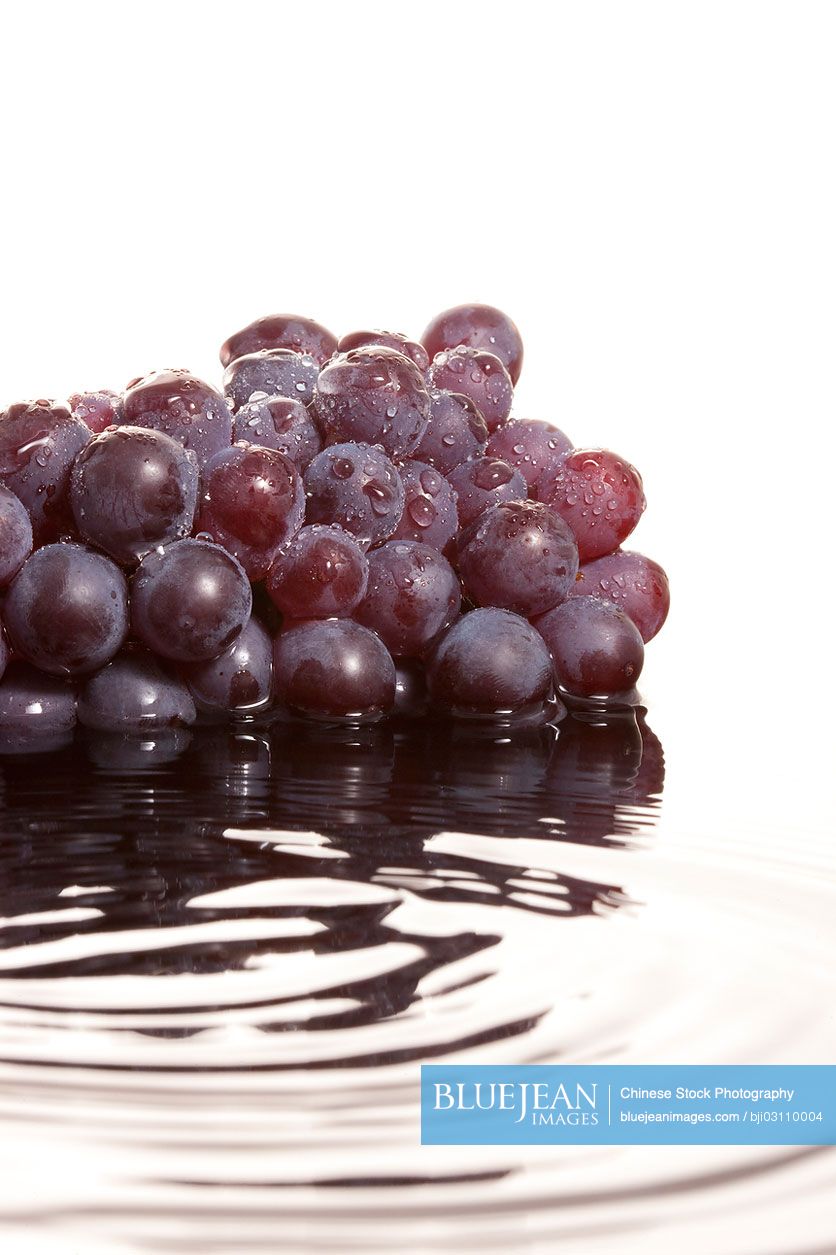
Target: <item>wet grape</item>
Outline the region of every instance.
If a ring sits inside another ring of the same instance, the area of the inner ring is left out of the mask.
[[[295,399],[306,405],[310,404],[319,373],[319,365],[313,357],[282,348],[266,349],[236,358],[228,367],[224,375],[224,390],[234,411],[255,400],[277,397]]]
[[[15,403],[0,415],[0,479],[18,497],[29,513],[36,545],[44,544],[73,533],[73,521],[69,498],[70,471],[75,457],[92,437],[90,429],[65,406],[48,400]]]
[[[317,382],[315,409],[328,443],[359,442],[380,445],[390,457],[399,458],[410,454],[425,433],[430,413],[430,400],[423,376],[413,361],[398,352],[382,347],[371,346],[352,350],[335,358],[322,369]]]
[[[636,552],[618,550],[613,554],[592,560],[581,567],[569,596],[592,595],[610,600],[630,617],[636,625],[645,643],[651,640],[659,631],[666,620],[670,605],[670,593],[667,575],[658,563]]]
[[[367,593],[355,612],[356,620],[377,633],[394,656],[421,657],[432,643],[458,616],[461,601],[459,579],[449,563],[436,549],[416,541],[392,540],[369,554],[369,576]]]
[[[646,504],[641,477],[636,469],[618,455],[608,450],[579,450],[570,454],[542,477],[539,487],[540,498],[552,506],[572,528],[575,534],[582,563],[614,552],[637,525]]]
[[[503,461],[486,456],[464,463],[450,472],[447,478],[457,496],[457,508],[460,528],[466,528],[488,508],[501,502],[523,500],[527,497],[525,481],[520,471]]]
[[[76,725],[76,696],[74,688],[64,680],[44,673],[27,663],[18,661],[10,664],[0,683],[0,739],[5,747],[14,747],[15,742],[26,744],[32,738],[49,737],[70,731]]]
[[[220,359],[223,366],[227,366],[239,357],[265,349],[283,348],[312,357],[320,365],[324,364],[337,349],[337,337],[320,324],[311,319],[302,316],[289,314],[279,314],[264,317],[254,321],[228,339],[221,348]]]
[[[364,549],[381,543],[391,537],[403,514],[405,495],[402,480],[392,461],[379,449],[364,443],[344,443],[330,446],[313,458],[304,475],[304,483],[307,496],[306,522],[311,523],[336,523],[353,534]]]
[[[402,517],[393,535],[393,539],[414,540],[433,547],[443,553],[447,552],[458,529],[458,516],[455,493],[450,483],[439,471],[425,463],[406,459],[399,468],[404,488],[405,502]]]
[[[218,657],[205,661],[184,665],[182,671],[191,693],[199,707],[209,712],[222,713],[253,714],[266,708],[270,703],[272,692],[272,641],[266,629],[252,616],[234,643]]]
[[[322,440],[317,426],[309,410],[301,401],[285,397],[275,397],[249,402],[237,411],[233,420],[233,436],[235,441],[245,441],[266,448],[275,449],[289,458],[304,472],[311,459],[322,449]]]
[[[395,694],[395,667],[388,650],[376,634],[350,619],[327,619],[296,624],[282,631],[274,642],[274,672],[277,698],[291,708],[316,717],[344,719],[372,719],[387,713],[393,706]]]
[[[144,427],[163,432],[194,453],[201,468],[212,455],[231,444],[232,418],[226,399],[214,388],[182,369],[172,369],[152,373],[132,383],[124,396],[124,421],[126,425]]]
[[[384,347],[399,352],[411,359],[422,373],[426,372],[430,363],[430,357],[423,345],[398,332],[378,331],[357,331],[346,334],[338,341],[337,352],[346,353],[353,349],[374,346]]]
[[[508,373],[500,360],[491,353],[476,348],[458,347],[438,353],[434,358],[427,375],[432,388],[445,390],[466,395],[475,403],[490,432],[506,420],[510,414],[513,397],[513,386]]]
[[[33,539],[31,519],[25,507],[10,489],[0,485],[0,589],[8,584],[32,551]]]
[[[430,394],[430,419],[425,433],[414,452],[414,457],[433,466],[445,475],[466,461],[484,454],[489,434],[483,418],[476,405],[465,395],[437,389]]]
[[[534,625],[544,638],[553,658],[555,675],[560,685],[573,695],[583,697],[618,694],[633,687],[641,674],[644,656],[644,647],[639,630],[630,618],[612,602],[593,596],[578,596],[534,619]]]
[[[83,421],[94,434],[103,432],[108,426],[121,424],[124,418],[122,398],[120,394],[107,390],[102,390],[97,392],[75,393],[67,401],[73,416]]]
[[[503,607],[526,617],[542,613],[565,600],[572,590],[578,570],[578,551],[571,528],[549,507],[533,501],[503,502],[486,510],[460,538],[458,548],[458,566],[467,593],[477,605]]]
[[[541,636],[525,619],[504,609],[484,608],[465,614],[445,634],[428,664],[427,675],[431,704],[437,709],[487,715],[518,710],[533,703],[545,701],[552,689],[552,668],[549,652]]]
[[[277,556],[267,578],[266,587],[273,602],[282,613],[294,619],[310,619],[348,616],[352,613],[366,592],[368,577],[368,559],[352,535],[338,526],[315,524],[304,527]]]
[[[164,668],[157,658],[143,651],[124,651],[86,681],[79,694],[78,705],[79,723],[90,729],[112,732],[139,732],[190,725],[197,719],[194,702],[185,682]]]
[[[571,442],[563,432],[552,424],[537,420],[523,419],[512,419],[497,428],[490,437],[487,446],[488,455],[504,460],[519,469],[526,482],[529,496],[538,500],[540,480],[554,470],[559,462],[572,450]]]
[[[436,316],[425,330],[422,339],[431,359],[443,351],[460,345],[486,350],[498,357],[506,368],[513,384],[518,382],[523,360],[523,343],[517,327],[509,317],[495,307],[478,304],[464,304],[449,309]]]

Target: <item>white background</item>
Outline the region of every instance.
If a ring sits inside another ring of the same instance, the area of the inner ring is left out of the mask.
[[[667,756],[685,808],[772,812],[768,785],[778,771],[800,785],[785,818],[821,824],[833,744],[826,708],[833,695],[834,350],[836,326],[836,186],[834,182],[836,9],[827,3],[202,3],[30,3],[3,7],[0,88],[0,402],[124,383],[151,368],[183,364],[218,382],[217,346],[230,332],[262,313],[310,313],[338,332],[370,324],[419,332],[437,309],[473,298],[505,307],[522,328],[527,353],[516,413],[557,420],[578,444],[614,446],[642,470],[650,503],[634,543],[670,570],[675,607],[665,634],[649,649],[644,688],[658,721],[677,722]],[[799,714],[817,694],[819,715]]]

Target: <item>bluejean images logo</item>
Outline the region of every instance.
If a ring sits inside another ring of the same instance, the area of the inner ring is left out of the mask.
[[[598,1124],[598,1083],[594,1081],[586,1086],[578,1082],[570,1083],[568,1087],[562,1081],[468,1081],[431,1081],[434,1092],[433,1111],[501,1111],[510,1113],[514,1123],[520,1124],[528,1118],[535,1124],[576,1126]]]

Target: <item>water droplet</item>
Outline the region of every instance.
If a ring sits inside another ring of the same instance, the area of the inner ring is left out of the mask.
[[[423,496],[416,496],[410,500],[407,506],[407,513],[414,524],[421,528],[429,528],[436,519],[436,510],[432,502]]]
[[[332,471],[335,477],[342,480],[348,480],[354,473],[354,465],[349,458],[335,458],[332,463]]]

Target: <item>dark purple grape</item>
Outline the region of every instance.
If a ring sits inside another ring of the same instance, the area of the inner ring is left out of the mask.
[[[480,412],[471,399],[462,394],[441,390],[431,392],[430,418],[426,431],[414,453],[415,458],[428,463],[446,475],[464,462],[484,454],[488,439],[488,429]]]
[[[654,561],[636,552],[618,550],[613,554],[592,560],[581,567],[569,596],[591,595],[609,600],[625,612],[636,625],[645,643],[649,641],[659,632],[667,617],[670,605],[670,593],[667,575],[661,566]]]
[[[74,676],[86,674],[104,665],[120,649],[128,631],[128,609],[127,586],[123,573],[110,559],[79,544],[57,543],[37,549],[27,560],[10,585],[5,602],[4,617],[9,638],[17,653],[42,671],[59,676]]]
[[[73,522],[69,499],[70,471],[75,457],[92,437],[90,429],[65,406],[46,400],[13,404],[0,415],[0,479],[21,501],[29,513],[36,545],[48,543],[72,532]]]
[[[376,346],[388,348],[401,353],[411,359],[422,373],[427,372],[431,358],[422,344],[412,340],[402,333],[376,330],[378,331],[354,331],[343,336],[338,342],[337,351],[342,354],[357,348]]]
[[[432,388],[445,390],[466,395],[475,403],[490,432],[505,421],[510,414],[513,397],[513,386],[508,373],[500,360],[494,354],[475,348],[460,347],[439,352],[432,361],[428,375]]]
[[[33,549],[33,537],[31,520],[28,512],[22,503],[10,489],[0,485],[0,587],[4,587],[18,571]]]
[[[428,666],[427,675],[431,702],[437,709],[478,714],[494,714],[514,711],[546,699],[552,689],[552,671],[549,653],[541,636],[526,620],[504,609],[487,608],[474,610],[460,618],[443,637]]]
[[[182,727],[194,723],[196,716],[194,701],[185,682],[164,669],[153,655],[140,651],[126,651],[115,658],[105,667],[87,680],[79,694],[78,709],[79,722],[85,727],[100,731],[127,732],[144,732],[153,729]]]
[[[495,307],[478,304],[464,304],[447,310],[436,316],[425,330],[422,339],[431,359],[443,351],[460,345],[486,350],[496,356],[506,368],[514,385],[519,379],[523,358],[523,343],[517,327],[509,317]]]
[[[395,692],[395,668],[390,653],[377,635],[349,619],[330,619],[298,623],[281,632],[274,642],[274,673],[277,697],[288,706],[314,717],[343,719],[371,719],[386,713],[393,707]]]
[[[540,498],[554,508],[572,528],[576,535],[581,563],[614,552],[635,527],[646,505],[641,477],[636,469],[617,454],[606,450],[579,450],[570,454],[542,477],[539,487]]]
[[[336,523],[353,534],[363,548],[381,543],[391,537],[403,514],[405,496],[402,480],[392,461],[378,448],[362,443],[344,443],[327,447],[311,461],[304,475],[304,483],[307,496],[306,520],[310,523]]]
[[[314,320],[298,315],[278,314],[258,319],[230,337],[221,348],[220,359],[223,367],[240,357],[264,349],[284,348],[302,354],[311,356],[322,366],[337,349],[337,337]]]
[[[457,496],[457,506],[460,528],[466,528],[487,509],[504,501],[515,501],[525,499],[527,494],[525,481],[520,471],[503,461],[486,456],[464,463],[450,472],[447,477]]]
[[[553,658],[555,675],[559,683],[567,692],[580,697],[612,695],[631,689],[638,680],[643,665],[644,647],[640,632],[631,619],[612,602],[593,596],[579,596],[534,619],[534,625],[544,638]]]
[[[457,618],[460,609],[461,593],[458,577],[449,563],[436,549],[412,540],[393,540],[369,554],[369,580],[366,595],[354,614],[358,621],[378,634],[394,656],[421,657],[439,634]]]
[[[542,478],[554,469],[559,462],[572,451],[571,443],[564,433],[552,424],[537,420],[525,419],[512,419],[495,430],[488,441],[487,452],[490,456],[503,460],[519,469],[527,483],[528,495],[539,500],[539,485]]]
[[[131,624],[135,636],[162,657],[184,662],[201,661],[218,656],[236,640],[251,615],[252,591],[246,575],[238,560],[220,546],[201,539],[187,539],[145,556],[131,582]]]
[[[406,718],[417,718],[426,715],[428,706],[428,698],[425,669],[422,663],[417,660],[408,658],[396,659],[396,688],[393,714]]]
[[[51,748],[51,739],[71,732],[76,723],[76,695],[74,689],[65,681],[43,673],[23,662],[15,662],[10,664],[0,684],[0,748],[4,752],[34,748],[38,742],[46,743],[44,748]]]
[[[302,525],[305,512],[305,495],[301,474],[292,461],[276,450],[240,443],[216,455],[206,464],[203,474],[197,524],[198,530],[209,535],[237,558],[252,581],[263,579],[281,547],[293,537]]]
[[[273,602],[283,614],[293,619],[313,619],[350,616],[366,592],[368,577],[368,559],[352,535],[337,526],[318,524],[304,527],[278,555],[267,578],[266,587]]]
[[[400,472],[405,494],[405,503],[402,518],[393,535],[393,539],[414,540],[433,547],[441,552],[447,552],[458,529],[458,516],[455,493],[449,482],[439,471],[425,463],[407,459],[401,465]]]
[[[467,594],[476,605],[504,607],[526,617],[542,613],[563,601],[570,595],[578,569],[578,553],[572,530],[556,512],[543,504],[527,500],[501,503],[488,509],[459,537],[458,566]]]
[[[243,441],[263,447],[278,450],[304,471],[311,460],[322,449],[322,440],[317,426],[307,407],[301,401],[285,397],[275,397],[266,400],[250,402],[239,409],[233,418],[233,436],[235,441]]]
[[[9,649],[2,628],[2,624],[0,624],[0,679],[5,672],[9,662]]]
[[[413,361],[398,352],[385,348],[371,346],[352,350],[335,358],[322,369],[317,384],[315,408],[328,443],[363,442],[379,445],[393,458],[409,456],[425,433],[430,412],[430,400],[422,373]]]
[[[237,639],[223,654],[213,659],[183,666],[183,675],[193,696],[200,707],[212,712],[251,714],[263,710],[270,704],[272,693],[272,640],[262,625],[254,617],[250,619]]]
[[[152,373],[130,384],[124,399],[124,421],[127,425],[144,427],[163,432],[194,452],[200,466],[216,453],[231,445],[232,419],[226,399],[214,388],[181,368]]]
[[[224,389],[234,411],[254,400],[262,400],[275,397],[296,399],[307,405],[311,402],[319,371],[319,365],[311,355],[295,353],[287,348],[265,349],[236,358],[227,368],[224,375]]]
[[[109,429],[94,437],[78,455],[71,476],[71,502],[78,531],[86,540],[104,550],[119,562],[132,565],[153,548],[187,536],[193,525],[198,489],[198,470],[195,455],[165,433],[146,428],[123,426]]]
[[[95,392],[75,393],[68,400],[68,404],[74,417],[82,420],[94,434],[101,433],[109,426],[121,424],[124,420],[122,396],[107,389]]]

